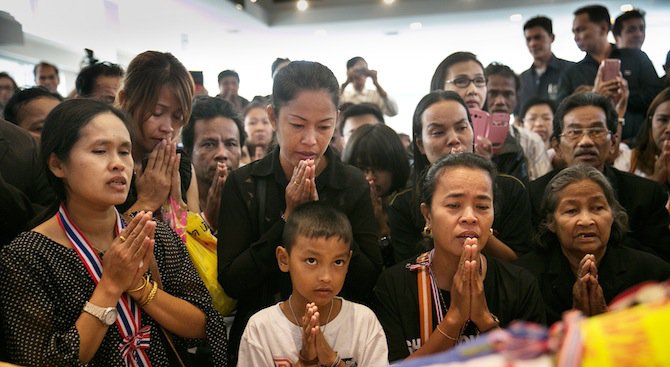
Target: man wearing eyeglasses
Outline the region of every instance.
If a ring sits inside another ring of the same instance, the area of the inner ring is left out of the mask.
[[[605,97],[595,93],[579,93],[570,96],[563,100],[556,113],[554,121],[554,136],[559,142],[556,153],[570,166],[581,164],[589,165],[603,172],[614,189],[618,200],[628,214],[630,230],[623,241],[626,245],[656,254],[670,262],[670,214],[666,209],[667,195],[658,183],[629,173],[620,171],[606,163],[608,157],[616,141],[617,114],[611,102]],[[533,210],[533,222],[536,229],[541,217],[540,205],[546,185],[561,170],[554,170],[530,183],[529,188]]]

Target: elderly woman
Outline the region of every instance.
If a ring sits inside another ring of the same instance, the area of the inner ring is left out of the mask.
[[[540,240],[543,247],[519,259],[518,264],[528,269],[537,277],[547,309],[547,321],[551,323],[559,320],[564,311],[575,308],[590,316],[605,312],[608,304],[614,297],[631,286],[647,280],[666,280],[670,275],[670,264],[651,254],[621,246],[620,242],[627,228],[627,215],[615,198],[613,189],[603,174],[593,167],[579,165],[565,169],[551,180],[545,191],[542,211],[544,219],[540,226]]]
[[[480,156],[470,153],[448,154],[433,164],[426,174],[423,184],[421,209],[426,225],[425,231],[431,234],[434,246],[433,250],[397,264],[383,272],[375,288],[376,303],[374,308],[387,336],[390,361],[436,353],[450,349],[456,344],[499,326],[505,326],[512,320],[521,319],[544,323],[545,313],[537,283],[531,274],[519,267],[480,253],[490,242],[494,217],[494,188],[497,178],[493,164]]]

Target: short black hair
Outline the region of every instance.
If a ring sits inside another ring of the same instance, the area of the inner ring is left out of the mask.
[[[317,62],[307,61],[292,61],[287,66],[280,69],[275,76],[273,81],[272,100],[273,113],[278,117],[281,108],[297,97],[300,92],[308,90],[315,91],[324,91],[328,93],[335,108],[339,106],[340,88],[337,79],[329,68]]]
[[[607,8],[601,5],[588,5],[590,6],[585,6],[578,9],[572,14],[576,16],[582,14],[587,14],[590,21],[594,23],[603,23],[607,24],[609,31],[611,28],[611,18],[609,12]]]
[[[378,121],[380,123],[384,124],[385,122],[383,115],[380,109],[376,104],[363,102],[365,103],[348,105],[346,108],[340,108],[340,114],[338,128],[341,134],[344,134],[344,125],[346,120],[351,117],[362,116],[368,114],[373,115]]]
[[[518,94],[520,87],[520,79],[518,75],[508,66],[504,64],[496,62],[491,62],[484,70],[485,75],[487,80],[493,75],[498,75],[507,78],[511,78],[514,80],[516,93]]]
[[[239,131],[239,140],[240,146],[244,145],[246,138],[243,122],[242,121],[231,103],[220,98],[205,96],[198,96],[193,99],[193,105],[191,115],[189,121],[182,130],[181,136],[185,151],[191,156],[193,151],[195,124],[197,120],[214,118],[219,116],[233,120]]]
[[[552,111],[552,115],[556,113],[556,108],[555,103],[551,100],[546,98],[536,97],[532,97],[524,103],[520,111],[519,118],[523,119],[530,108],[539,105],[548,105]]]
[[[75,87],[78,95],[85,98],[92,95],[95,85],[96,79],[101,76],[118,77],[122,78],[124,75],[124,71],[122,67],[117,64],[106,62],[102,62],[87,66],[80,70],[75,82]]]
[[[62,102],[63,98],[60,94],[51,92],[45,88],[40,86],[28,88],[18,91],[10,98],[5,107],[4,112],[4,118],[13,124],[20,125],[20,122],[18,117],[21,110],[26,104],[33,100],[40,98],[52,98]]]
[[[57,66],[53,64],[43,61],[42,61],[37,64],[34,67],[33,71],[34,77],[37,77],[37,69],[41,67],[49,67],[53,68],[56,74],[59,75],[59,70]]]
[[[48,181],[60,201],[66,201],[66,186],[63,180],[55,176],[51,171],[48,164],[50,156],[54,154],[60,161],[67,161],[73,147],[79,139],[81,130],[98,115],[105,113],[111,113],[121,120],[127,129],[129,125],[126,115],[117,109],[105,103],[90,99],[71,99],[61,103],[52,110],[46,118],[42,132],[40,146],[40,160],[45,170]]]
[[[346,215],[329,205],[319,201],[311,201],[300,205],[295,209],[289,217],[284,227],[282,239],[283,245],[289,253],[299,235],[312,239],[337,237],[350,246],[353,240],[352,227]]]
[[[367,63],[367,62],[364,58],[359,56],[355,56],[347,61],[346,65],[347,69],[349,69],[359,62],[362,61]]]
[[[616,37],[620,36],[623,29],[623,23],[628,20],[635,19],[642,19],[644,23],[646,13],[640,9],[632,9],[634,10],[627,11],[621,14],[616,18],[612,27],[612,32]]]
[[[392,177],[391,186],[388,193],[377,193],[380,195],[387,195],[405,188],[410,174],[410,168],[407,153],[399,136],[391,127],[383,124],[378,124],[374,125],[366,125],[359,128],[352,134],[345,148],[342,159],[346,163],[363,170],[368,168],[385,170],[390,172]]]
[[[524,31],[528,29],[536,27],[540,27],[544,29],[549,35],[553,35],[553,29],[552,20],[545,16],[537,16],[530,19],[524,24],[523,29]]]
[[[278,67],[282,64],[286,63],[290,63],[291,60],[287,58],[276,58],[271,65],[271,76],[274,77]]]
[[[558,107],[554,119],[554,132],[553,137],[559,139],[563,129],[563,120],[566,114],[578,107],[591,106],[599,107],[605,112],[607,129],[612,133],[616,133],[618,121],[618,115],[611,101],[607,98],[599,94],[591,92],[587,92],[583,93],[575,93],[565,98]]]
[[[240,80],[239,75],[236,71],[232,70],[224,70],[218,74],[218,78],[217,80],[219,84],[223,78],[228,77],[234,77],[238,82],[238,84]]]

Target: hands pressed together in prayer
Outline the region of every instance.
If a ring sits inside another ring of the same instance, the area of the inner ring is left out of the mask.
[[[607,311],[607,307],[602,288],[598,282],[598,273],[595,256],[591,254],[587,254],[581,259],[577,273],[577,279],[573,287],[573,308],[580,310],[587,316],[591,316],[603,313]]]
[[[292,176],[286,188],[285,193],[286,208],[283,217],[286,220],[297,206],[308,201],[318,201],[319,199],[315,181],[316,166],[314,159],[308,159],[306,160],[301,160],[295,168],[294,168]]]

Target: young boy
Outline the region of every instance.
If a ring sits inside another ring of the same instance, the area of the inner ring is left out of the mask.
[[[238,366],[324,366],[331,367],[360,366],[371,367],[388,365],[388,353],[385,334],[374,313],[365,306],[348,301],[336,296],[342,288],[351,256],[352,229],[346,216],[331,207],[318,202],[310,202],[300,206],[292,213],[284,227],[283,240],[284,246],[277,247],[276,252],[279,268],[290,275],[293,290],[288,300],[262,310],[251,317],[242,336],[238,359]]]

